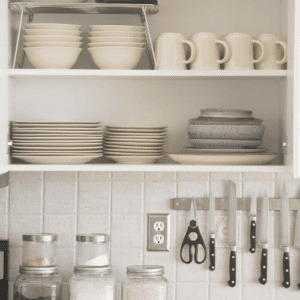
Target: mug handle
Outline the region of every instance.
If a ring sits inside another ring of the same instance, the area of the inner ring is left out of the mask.
[[[256,60],[252,60],[252,63],[257,63],[262,61],[265,57],[265,52],[263,43],[257,40],[252,40],[251,42],[252,44],[256,43],[256,44],[260,45],[260,46],[262,50],[262,52],[260,58]]]
[[[185,64],[189,64],[193,62],[195,60],[196,56],[196,48],[193,42],[192,42],[188,40],[183,40],[182,42],[183,44],[187,44],[190,48],[191,50],[191,54],[189,59],[187,60],[186,60],[181,61]]]
[[[287,62],[287,43],[283,41],[276,41],[275,44],[278,44],[282,46],[284,50],[284,55],[282,59],[283,60],[277,61],[275,62],[278,64],[283,64]]]
[[[225,49],[225,55],[223,59],[221,60],[217,60],[218,65],[219,64],[222,64],[226,62],[227,62],[230,57],[230,53],[231,54],[229,45],[224,41],[220,40],[216,40],[215,43],[218,43],[223,45]]]

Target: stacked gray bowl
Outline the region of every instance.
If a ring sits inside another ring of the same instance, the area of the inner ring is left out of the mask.
[[[251,111],[226,109],[204,109],[200,111],[200,116],[194,119],[190,119],[187,128],[190,144],[191,142],[192,147],[187,147],[185,152],[192,153],[255,153],[264,152],[268,149],[257,148],[261,144],[265,129],[265,125],[261,125],[263,120],[254,118]]]

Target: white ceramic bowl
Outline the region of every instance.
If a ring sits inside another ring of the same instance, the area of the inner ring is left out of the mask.
[[[39,29],[26,29],[25,31],[26,35],[56,35],[73,36],[81,36],[82,32],[83,31],[79,31],[61,30],[57,30]]]
[[[25,41],[28,42],[49,42],[53,41],[60,42],[58,41],[67,42],[80,42],[83,38],[84,37],[76,36],[72,36],[54,35],[26,35],[28,36],[24,36]]]
[[[135,26],[117,25],[92,25],[88,27],[92,31],[130,31],[139,32],[143,32],[145,31],[145,27],[143,26]]]
[[[104,42],[100,43],[88,43],[88,46],[92,48],[93,47],[105,47],[109,46],[110,47],[118,46],[134,47],[138,47],[145,48],[146,44],[147,43],[141,43],[123,42]]]
[[[205,117],[210,117],[215,118],[213,117],[240,118],[248,118],[252,117],[252,111],[243,110],[231,109],[203,109],[201,110],[200,111],[200,116]]]
[[[28,48],[24,48],[29,60],[33,66],[37,69],[69,69],[74,66],[77,61],[80,54],[82,50],[81,48],[67,47],[32,47]]]
[[[120,37],[132,37],[145,38],[145,33],[141,32],[125,31],[90,31],[89,33],[90,35],[95,37],[99,36]]]
[[[26,29],[41,29],[60,30],[64,30],[77,31],[81,30],[83,26],[82,25],[64,24],[60,24],[36,23],[30,23],[25,25]]]
[[[106,42],[127,42],[142,43],[146,42],[145,36],[144,38],[130,37],[105,36],[101,36],[103,37],[88,37],[89,41],[93,43]]]
[[[99,48],[90,48],[87,50],[91,53],[94,63],[101,69],[134,69],[138,64],[141,58],[142,54],[145,49],[144,48],[130,47],[101,47]]]
[[[79,47],[84,43],[80,42],[58,42],[52,41],[50,42],[25,42],[24,45],[26,47],[57,47],[55,46],[62,47]]]

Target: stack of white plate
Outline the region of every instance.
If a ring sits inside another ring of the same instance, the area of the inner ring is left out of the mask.
[[[25,39],[24,48],[29,60],[34,67],[38,69],[70,69],[75,65],[82,50],[81,46],[82,44],[82,25],[66,24],[31,23],[25,25],[26,29],[24,39]]]
[[[43,3],[58,3],[58,0],[21,0],[21,2],[26,2]],[[60,0],[59,3],[84,3],[88,1],[89,0]]]
[[[133,69],[138,65],[146,46],[145,27],[143,26],[108,25],[89,25],[90,32],[89,43],[89,50],[96,65],[101,69]]]
[[[163,126],[159,127],[155,126],[106,126],[104,142],[104,153],[107,158],[111,159],[120,164],[149,164],[153,163],[164,156],[164,149],[167,133],[167,127]]]
[[[28,163],[43,164],[77,164],[86,163],[92,160],[103,156],[103,131],[101,122],[83,122],[85,121],[73,122],[12,122],[11,135],[13,143],[11,154],[12,158],[20,159]]]

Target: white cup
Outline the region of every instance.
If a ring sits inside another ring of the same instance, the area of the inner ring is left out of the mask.
[[[255,68],[261,70],[279,70],[283,68],[283,64],[287,62],[287,42],[281,41],[279,37],[275,34],[259,34],[255,39],[263,43],[265,50],[265,58],[263,61],[256,63]],[[255,45],[254,50],[255,57],[261,56],[261,49]],[[283,47],[283,53],[280,48]]]
[[[207,32],[200,32],[193,35],[189,38],[196,46],[197,54],[196,59],[191,64],[191,70],[220,70],[220,64],[224,63],[229,60],[230,54],[230,49],[229,45],[225,42],[221,40],[219,40],[217,35],[213,33]],[[224,51],[225,55],[221,61],[220,58],[220,52],[218,44],[224,47]]]
[[[254,70],[254,63],[261,62],[264,58],[265,54],[264,53],[264,48],[263,43],[259,41],[252,38],[249,34],[245,33],[231,33],[222,37],[230,46],[231,54],[229,59],[224,65],[225,70]],[[254,57],[253,44],[258,44],[261,48],[261,54],[259,58],[255,60]]]
[[[162,33],[157,39],[154,46],[155,50],[155,54],[157,62],[157,69],[162,70],[185,70],[187,69],[186,65],[194,61],[196,54],[196,48],[194,44],[189,40],[185,40],[184,36],[180,33]],[[190,54],[191,52],[190,58],[186,61],[186,55],[187,53],[185,44],[190,48]]]

